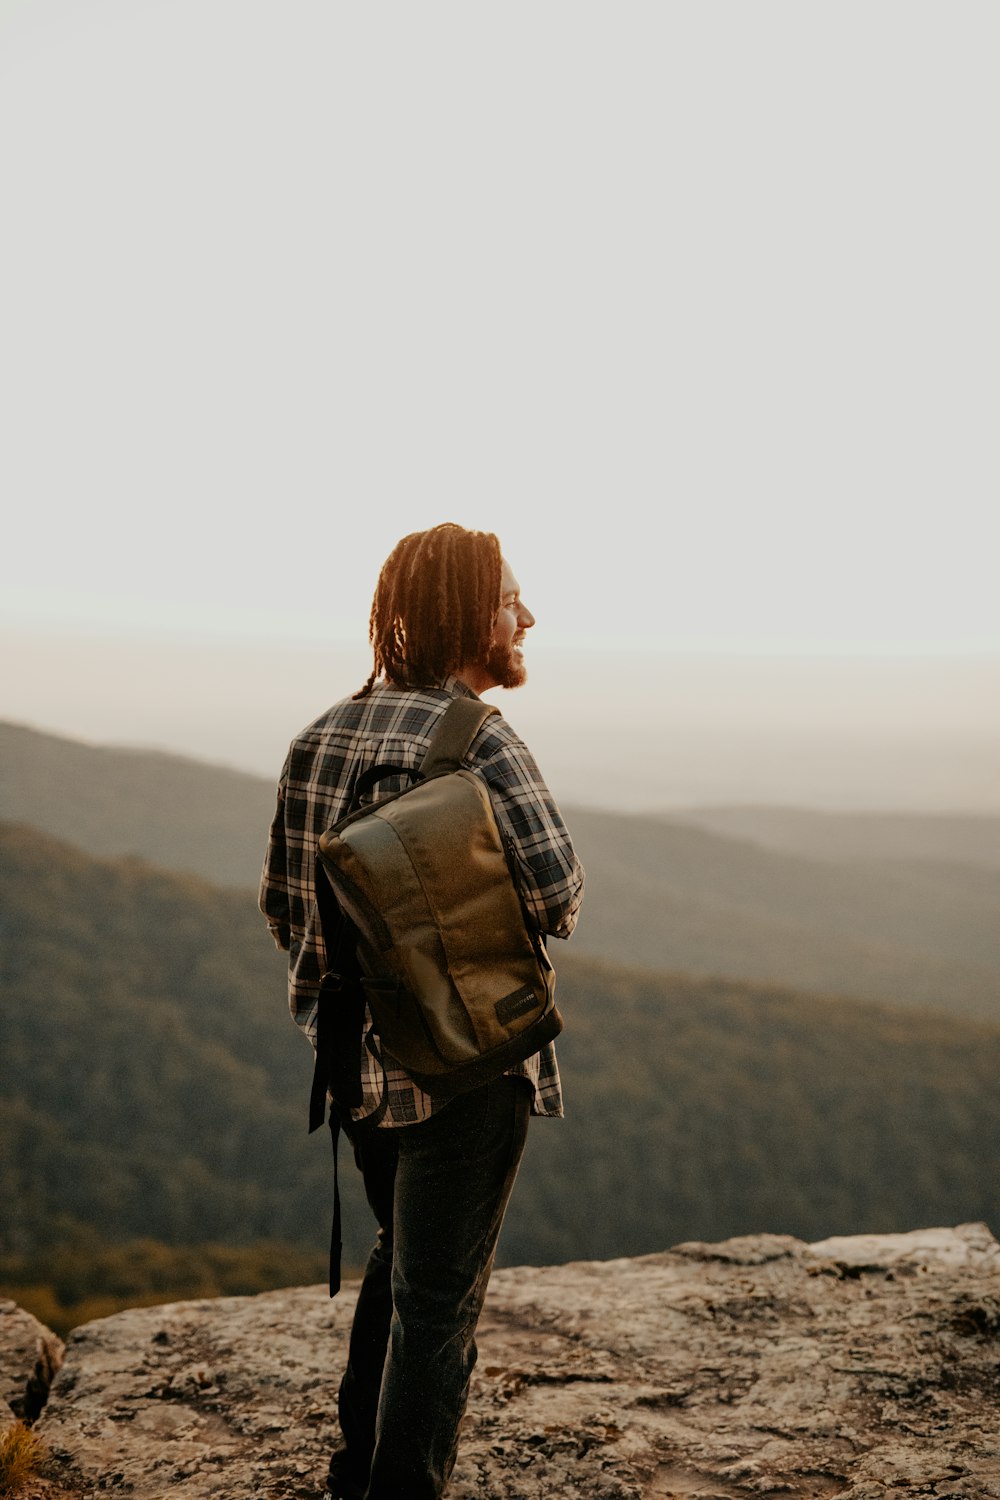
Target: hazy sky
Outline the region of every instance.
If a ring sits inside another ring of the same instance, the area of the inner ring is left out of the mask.
[[[654,652],[998,655],[1000,240],[996,186],[998,9],[994,3],[695,1],[684,3],[333,4],[327,0],[0,0],[0,490],[5,505],[2,628],[13,670],[9,714],[64,728],[84,651],[97,678],[123,650],[188,651],[183,683],[163,676],[176,718],[213,691],[197,674],[211,647],[238,650],[361,638],[379,564],[401,533],[447,519],[497,530],[538,619],[537,644],[614,654],[639,642]]]

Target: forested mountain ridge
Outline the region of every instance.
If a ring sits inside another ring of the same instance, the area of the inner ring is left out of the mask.
[[[812,1239],[823,1235],[978,1220],[1000,1224],[995,1158],[1000,1141],[1000,1027],[801,994],[772,987],[631,969],[575,956],[559,946],[555,953],[566,1030],[559,1044],[567,1101],[566,1122],[537,1121],[505,1236],[506,1261],[528,1263],[643,1253],[683,1240],[770,1229]],[[0,977],[3,1024],[0,1124],[4,1251],[30,1253],[62,1222],[96,1226],[111,1239],[149,1235],[177,1244],[285,1239],[317,1250],[328,1234],[329,1170],[327,1133],[304,1133],[311,1053],[285,1012],[283,958],[273,948],[248,892],[225,891],[130,860],[95,861],[28,828],[4,828],[0,842],[4,896]],[[371,1228],[352,1171],[345,1171],[348,1258],[361,1259]]]
[[[572,951],[706,976],[722,973],[823,993],[831,991],[1000,1019],[1000,869],[931,857],[876,858],[876,849],[898,850],[900,831],[879,835],[879,819],[872,814],[866,856],[836,861],[786,852],[668,820],[574,808],[565,811],[588,875],[588,894]],[[172,755],[88,746],[14,725],[0,725],[0,815],[31,822],[95,855],[136,853],[172,869],[193,870],[221,883],[254,886],[258,878],[275,797],[271,781]],[[910,819],[906,823],[908,847],[930,853],[988,851],[990,819],[974,838],[964,820]]]

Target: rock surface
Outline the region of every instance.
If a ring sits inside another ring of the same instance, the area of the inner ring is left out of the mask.
[[[44,1407],[54,1375],[62,1363],[64,1345],[50,1330],[32,1315],[10,1300],[0,1300],[0,1431],[15,1419],[33,1421]]]
[[[983,1225],[832,1240],[811,1246],[788,1237],[761,1235],[711,1245],[690,1244],[640,1259],[499,1271],[493,1279],[480,1332],[480,1362],[449,1500],[736,1500],[764,1496],[885,1500],[889,1497],[984,1500],[1000,1497],[1000,1247]],[[144,1500],[318,1497],[334,1432],[335,1393],[353,1306],[353,1289],[331,1302],[320,1287],[130,1311],[76,1330],[38,1429],[51,1452],[49,1478],[24,1492],[26,1499],[69,1500],[121,1492]]]

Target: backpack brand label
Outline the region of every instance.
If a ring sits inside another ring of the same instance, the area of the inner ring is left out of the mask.
[[[513,992],[495,1003],[495,1013],[498,1021],[503,1025],[508,1026],[516,1019],[535,1007],[537,1003],[536,995],[531,986],[526,985]]]

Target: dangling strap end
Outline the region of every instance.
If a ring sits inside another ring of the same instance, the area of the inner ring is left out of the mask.
[[[342,1234],[338,1168],[338,1145],[341,1125],[335,1110],[331,1110],[330,1125],[332,1140],[334,1175],[334,1206],[331,1237],[329,1276],[329,1294],[332,1299],[337,1295],[341,1287]]]

